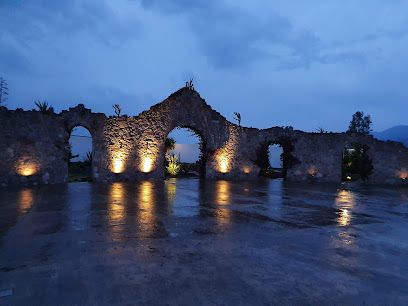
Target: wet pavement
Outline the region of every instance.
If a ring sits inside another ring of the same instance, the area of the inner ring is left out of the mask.
[[[166,181],[104,184],[80,183],[19,189],[0,189],[0,305],[73,305],[144,304],[174,305],[321,304],[345,305],[356,304],[408,304],[408,187],[392,188],[351,185],[314,185],[286,183],[281,180],[264,180],[256,182],[202,181],[195,179],[171,179]]]

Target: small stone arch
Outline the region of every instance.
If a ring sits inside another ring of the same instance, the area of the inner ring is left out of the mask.
[[[97,178],[99,172],[101,167],[101,162],[106,154],[106,144],[103,139],[103,128],[106,123],[106,117],[104,114],[94,113],[89,109],[85,108],[83,104],[80,104],[75,107],[71,108],[67,111],[62,111],[61,116],[65,127],[66,133],[64,138],[65,142],[65,149],[66,153],[64,158],[65,162],[69,154],[69,142],[72,132],[75,127],[81,127],[86,129],[92,137],[92,157],[91,174],[93,179]],[[68,168],[66,171],[68,179]]]
[[[301,163],[294,154],[295,147],[294,147],[293,143],[295,140],[290,137],[286,136],[280,136],[267,139],[260,143],[259,144],[256,150],[256,158],[254,162],[259,168],[260,170],[259,174],[263,176],[266,174],[265,172],[270,165],[269,158],[268,150],[270,145],[279,145],[282,149],[282,153],[281,157],[282,163],[283,177],[286,181],[287,174],[289,169],[297,164]]]

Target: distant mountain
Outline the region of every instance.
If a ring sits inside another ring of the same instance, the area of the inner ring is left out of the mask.
[[[388,129],[381,132],[374,132],[372,133],[374,137],[380,140],[385,140],[383,141],[389,140],[396,141],[404,143],[404,145],[408,147],[408,126],[406,125],[399,125]]]

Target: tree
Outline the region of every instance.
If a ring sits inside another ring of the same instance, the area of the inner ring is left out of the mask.
[[[165,148],[167,152],[170,151],[174,150],[175,148],[176,143],[175,139],[168,137],[167,139],[166,137],[165,144]]]
[[[8,87],[6,80],[2,77],[0,77],[0,106],[4,105],[7,100],[8,92]]]
[[[236,112],[234,112],[235,118],[234,116],[234,120],[238,121],[239,127],[241,122],[241,117],[240,113]]]
[[[362,180],[366,181],[373,172],[373,168],[372,159],[368,154],[369,148],[367,145],[353,144],[351,150],[347,145],[343,153],[342,164],[342,180],[350,179],[350,175],[354,174],[359,175]]]
[[[372,121],[371,120],[370,115],[364,116],[364,112],[357,111],[353,116],[351,121],[350,122],[348,131],[353,132],[361,133],[365,134],[369,134],[371,130],[371,125]]]

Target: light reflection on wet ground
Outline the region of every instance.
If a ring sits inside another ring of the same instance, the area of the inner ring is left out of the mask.
[[[404,285],[408,280],[408,226],[408,188],[386,188],[350,185],[314,185],[286,183],[281,180],[265,180],[254,182],[203,181],[195,179],[169,179],[165,181],[147,181],[127,183],[97,184],[81,183],[10,190],[0,188],[0,290],[15,288],[15,294],[7,299],[13,303],[25,305],[33,294],[41,304],[52,304],[53,299],[67,299],[68,304],[128,301],[136,303],[161,303],[164,297],[169,304],[188,304],[194,300],[203,304],[220,303],[258,303],[272,301],[291,304],[301,302],[314,303],[331,302],[339,304],[360,303],[382,303],[405,304],[408,300],[408,288]]]

